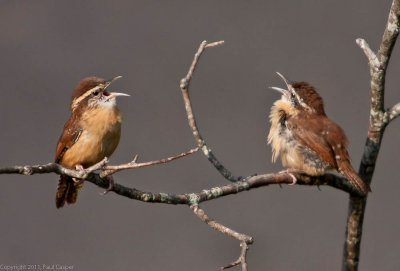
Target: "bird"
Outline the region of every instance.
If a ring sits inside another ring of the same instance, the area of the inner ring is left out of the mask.
[[[280,154],[282,165],[289,168],[284,172],[291,174],[295,184],[296,179],[291,172],[305,173],[312,176],[318,176],[323,175],[328,171],[336,171],[345,176],[353,187],[357,189],[363,196],[371,191],[370,186],[361,179],[352,166],[350,157],[347,150],[348,140],[344,132],[340,126],[327,117],[324,108],[323,100],[314,87],[308,83],[303,81],[289,81],[281,74],[277,72],[286,85],[287,89],[276,87],[269,87],[281,93],[281,99],[275,101],[271,109],[269,118],[271,125],[268,137],[268,143],[272,148],[272,161],[275,162]]]
[[[101,161],[106,157],[110,157],[119,143],[121,132],[122,115],[116,104],[116,97],[121,96],[131,96],[125,93],[109,92],[107,89],[112,82],[122,77],[121,75],[108,80],[93,76],[82,79],[73,91],[70,104],[71,116],[64,125],[61,136],[58,141],[56,149],[55,162],[64,167],[80,170],[87,168]],[[78,194],[78,190],[82,187],[83,181],[64,175],[60,175],[55,201],[57,209],[63,207],[65,203],[72,204],[76,202]],[[111,175],[109,179],[112,186],[113,180]]]

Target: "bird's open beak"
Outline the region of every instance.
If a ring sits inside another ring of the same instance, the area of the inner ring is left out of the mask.
[[[291,93],[290,88],[291,90],[291,86],[287,79],[280,73],[278,72],[276,72],[282,79],[285,83],[288,88],[289,89],[285,89],[277,87],[268,87],[270,88],[280,92],[281,94],[286,96],[289,97],[290,97]]]
[[[128,94],[116,92],[106,92],[109,94],[105,96],[108,96],[108,99],[115,98],[118,96],[131,96]],[[106,81],[106,85],[104,89],[104,90],[113,82],[123,77],[121,76],[117,76],[111,79],[112,80],[108,80]]]

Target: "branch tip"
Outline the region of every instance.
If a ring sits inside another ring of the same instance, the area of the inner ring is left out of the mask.
[[[218,46],[224,44],[224,41],[222,40],[220,41],[214,42],[206,44],[205,48],[206,46],[206,48],[210,47],[213,47]]]
[[[378,67],[380,63],[376,55],[372,50],[369,45],[365,40],[361,38],[357,38],[356,41],[357,45],[361,48],[368,59],[369,63],[371,69],[374,68]]]

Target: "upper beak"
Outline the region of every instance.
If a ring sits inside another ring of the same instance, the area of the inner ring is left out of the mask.
[[[278,91],[284,95],[289,97],[291,93],[290,90],[291,87],[288,81],[281,73],[277,72],[276,72],[278,75],[279,76],[282,78],[286,85],[288,89],[284,89],[277,87],[268,87],[270,88]]]
[[[104,88],[105,89],[113,82],[123,77],[121,76],[117,76],[111,79],[112,80],[108,80],[107,79],[106,84]]]
[[[131,95],[123,93],[115,92],[110,92],[110,98],[120,96],[129,96]]]
[[[281,73],[277,72],[276,72],[279,77],[281,77],[281,78],[285,83],[289,90],[290,86],[290,83],[288,81]]]
[[[290,92],[289,90],[284,89],[277,87],[268,87],[270,88],[278,91],[284,95],[287,96],[289,96]]]

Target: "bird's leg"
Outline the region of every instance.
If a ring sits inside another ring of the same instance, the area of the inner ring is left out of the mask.
[[[299,171],[292,168],[288,168],[284,170],[278,172],[278,174],[287,174],[291,176],[293,182],[290,184],[287,185],[295,185],[297,182],[297,178],[295,177],[293,173],[299,173]]]
[[[82,165],[81,164],[77,164],[76,166],[75,164],[75,169],[80,171],[84,169]],[[83,181],[76,178],[73,177],[73,179],[72,177],[73,181],[77,183],[81,182]]]
[[[114,186],[114,180],[112,175],[108,175],[105,177],[109,182],[109,186],[103,193],[102,191],[102,195],[106,195],[109,192],[113,190]]]

